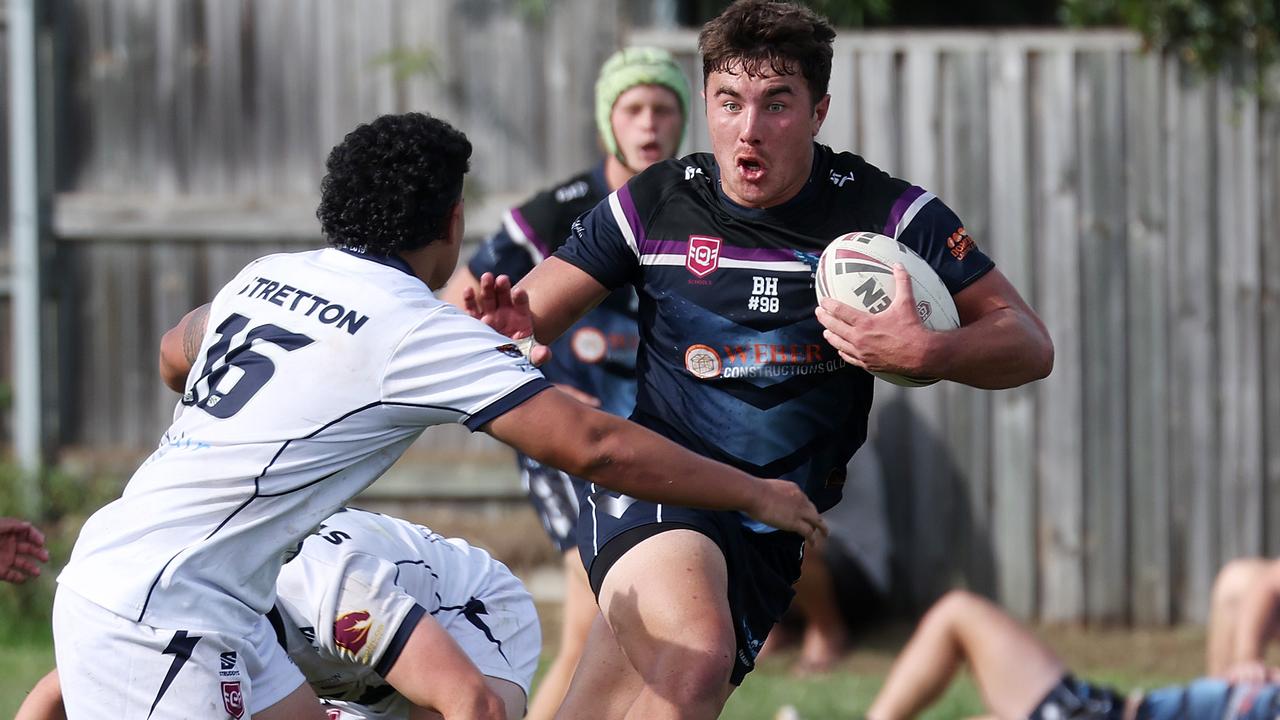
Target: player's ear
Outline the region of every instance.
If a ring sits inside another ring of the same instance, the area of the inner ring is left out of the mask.
[[[813,126],[812,133],[816,137],[828,113],[830,104],[830,95],[826,94],[814,106]]]
[[[465,210],[464,206],[465,202],[463,198],[460,198],[451,209],[448,224],[448,228],[445,240],[450,243],[461,243],[465,233]]]

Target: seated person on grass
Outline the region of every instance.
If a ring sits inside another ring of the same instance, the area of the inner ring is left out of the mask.
[[[1040,720],[1273,720],[1280,716],[1280,685],[1230,671],[1224,679],[1201,678],[1187,684],[1123,696],[1111,689],[1076,679],[1050,649],[993,603],[964,591],[952,591],[930,609],[897,660],[866,716],[867,720],[894,720],[914,717],[940,697],[966,660],[989,713],[994,718]]]

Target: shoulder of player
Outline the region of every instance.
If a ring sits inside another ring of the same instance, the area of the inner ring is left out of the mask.
[[[592,177],[593,171],[587,170],[541,191],[511,211],[520,215],[539,236],[549,239],[566,231],[569,223],[578,216],[596,204],[603,196]]]
[[[675,158],[654,164],[630,180],[625,187],[631,201],[643,215],[647,209],[657,208],[671,193],[707,191],[713,191],[716,173],[714,157],[709,153],[696,153],[680,158]]]

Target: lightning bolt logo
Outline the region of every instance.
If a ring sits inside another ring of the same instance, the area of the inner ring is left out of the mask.
[[[174,658],[148,714],[148,718],[153,714],[156,707],[169,688],[181,668],[190,658],[194,648],[201,638],[201,636],[188,635],[187,631],[178,631],[161,654],[174,654]]]

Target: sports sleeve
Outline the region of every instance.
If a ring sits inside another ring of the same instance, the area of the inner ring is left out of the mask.
[[[461,423],[473,431],[551,386],[511,340],[452,306],[442,304],[426,313],[426,317],[404,338],[389,360],[383,377],[382,403],[417,418],[424,425],[452,422]]]
[[[893,203],[884,227],[884,234],[893,237],[916,252],[932,266],[953,296],[992,269],[995,263],[978,249],[956,214],[933,194],[917,186],[907,186]]]
[[[338,566],[325,568],[324,575],[329,580],[320,600],[315,642],[320,653],[334,660],[363,666],[382,676],[393,666],[417,624],[426,613],[425,608],[396,582],[400,568],[393,562],[361,552],[341,554]]]
[[[479,278],[484,272],[491,272],[496,275],[505,274],[517,281],[525,276],[546,254],[546,245],[523,220],[518,208],[504,212],[502,228],[484,240],[469,261],[467,267],[474,277]]]
[[[563,246],[555,252],[555,256],[579,268],[611,291],[637,279],[639,268],[640,247],[645,237],[644,226],[633,200],[630,182],[607,197],[573,223],[569,237]]]

